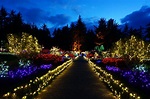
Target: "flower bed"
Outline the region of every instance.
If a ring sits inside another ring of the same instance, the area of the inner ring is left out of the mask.
[[[17,87],[3,95],[4,96],[0,97],[5,99],[5,98],[9,99],[7,98],[11,99],[15,97],[15,98],[20,99],[31,99],[36,95],[43,89],[48,85],[49,85],[52,80],[64,70],[69,66],[72,64],[72,60],[70,60],[66,62],[59,66],[53,70],[48,71],[47,73],[40,77],[36,77],[36,79],[31,80],[27,83]]]
[[[125,81],[125,83],[133,88],[137,88],[133,90],[136,90],[139,94],[143,95],[143,97],[147,97],[150,91],[150,74],[149,72],[141,71],[137,69],[129,70],[119,69],[118,67],[114,66],[106,66],[106,70],[108,71],[115,76],[120,76],[121,79]],[[142,94],[141,93],[142,91]]]
[[[43,65],[45,64],[42,65],[39,67],[31,65],[23,68],[19,68],[15,70],[12,70],[8,72],[8,77],[11,78],[22,78],[37,72],[43,69],[48,69],[48,70],[53,67],[52,66],[51,64],[47,65]]]
[[[9,91],[10,91],[17,86],[19,86],[25,83],[29,82],[30,79],[35,79],[36,77],[40,77],[48,72],[49,70],[53,70],[66,61],[68,60],[65,60],[60,56],[48,54],[39,54],[36,58],[29,60],[22,58],[24,59],[18,59],[18,56],[15,62],[16,66],[15,64],[13,68],[12,69],[12,65],[8,65],[10,64],[10,61],[5,61],[0,63],[0,90],[0,95],[1,95]]]
[[[124,59],[120,58],[104,58],[103,60],[102,58],[102,62],[104,65],[115,66],[122,68],[127,66],[126,65],[126,64]]]
[[[148,97],[150,98],[149,96],[150,88],[150,79],[149,64],[148,66],[145,64],[138,65],[132,66],[126,66],[126,68],[121,68],[122,64],[118,65],[120,66],[112,65],[113,64],[106,65],[108,61],[109,64],[109,62],[113,62],[115,65],[115,60],[117,59],[106,58],[108,59],[103,59],[103,61],[99,60],[92,60],[92,62],[96,63],[98,66],[99,67],[101,68],[112,75],[114,79],[118,80],[124,83],[124,85],[128,86],[130,89],[138,94],[143,98],[141,99],[144,99]],[[113,60],[114,61],[109,61],[109,60]],[[104,64],[103,62],[105,62],[107,62]]]
[[[62,56],[55,55],[49,54],[38,54],[36,58],[34,60],[34,64],[40,65],[45,64],[56,64],[64,61]]]
[[[93,62],[89,61],[90,67],[91,65],[92,71],[93,69],[95,73],[99,76],[100,80],[104,82],[110,89],[116,97],[118,99],[140,99],[140,96],[138,95],[134,92],[128,87],[121,82],[120,80],[116,79],[114,79],[114,75],[113,75],[109,73],[105,70],[100,67],[95,65]],[[111,68],[110,70],[112,70]]]

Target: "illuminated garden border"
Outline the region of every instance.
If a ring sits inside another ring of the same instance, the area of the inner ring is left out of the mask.
[[[116,99],[140,99],[141,97],[135,93],[131,91],[131,90],[118,80],[115,80],[112,75],[108,73],[100,67],[96,66],[94,63],[89,60],[89,62],[88,60],[89,64],[94,72],[99,76],[100,80],[107,84],[108,86],[116,97],[118,98]]]
[[[20,86],[16,88],[13,88],[15,89],[11,92],[8,92],[1,97],[4,99],[19,99],[17,98],[24,99],[31,98],[36,95],[39,94],[40,91],[50,84],[53,79],[57,76],[69,66],[72,64],[72,59],[69,60],[56,68],[53,70],[49,70],[48,73],[47,73],[44,75],[40,77],[36,77],[36,79],[34,80],[29,80],[31,81],[27,84]]]

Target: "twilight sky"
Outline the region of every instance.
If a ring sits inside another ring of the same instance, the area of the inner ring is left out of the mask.
[[[148,0],[0,0],[0,6],[3,6],[9,13],[11,9],[16,11],[16,12],[20,11],[22,15],[24,22],[30,23],[34,23],[38,26],[42,26],[43,22],[44,23],[49,27],[47,28],[61,27],[70,23],[73,22],[77,21],[79,15],[81,15],[82,20],[89,26],[91,25],[97,24],[99,19],[102,18],[106,18],[104,19],[108,20],[112,18],[120,25],[127,22],[130,26],[137,27],[141,25],[145,25],[149,23],[150,23],[150,1]]]

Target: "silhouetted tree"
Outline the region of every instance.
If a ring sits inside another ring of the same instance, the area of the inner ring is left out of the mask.
[[[54,44],[52,45],[59,47],[60,48],[61,41],[60,43],[61,37],[61,29],[60,28],[56,29],[55,27],[53,34],[54,38],[53,36],[53,40]]]
[[[6,31],[5,26],[6,28],[7,22],[7,16],[8,14],[5,8],[3,7],[1,7],[0,12],[0,42],[1,40],[6,41],[7,37],[7,34],[5,33]]]
[[[107,23],[107,31],[105,37],[105,48],[109,48],[113,45],[111,44],[119,40],[121,36],[121,30],[118,29],[118,24],[113,20],[115,19],[109,19]]]
[[[104,37],[106,34],[107,27],[107,23],[105,19],[103,18],[101,18],[98,22],[99,26],[98,24],[98,27],[95,27],[96,36],[95,43],[97,46],[102,45],[100,44],[104,44]]]
[[[21,35],[21,34],[23,31],[23,23],[22,16],[20,12],[16,14],[15,11],[12,10],[10,14],[9,15],[9,22],[10,20],[9,25],[9,29],[11,29],[7,32],[19,35]]]
[[[84,51],[86,48],[85,47],[87,46],[84,45],[85,43],[86,29],[86,26],[82,21],[80,14],[79,17],[77,21],[77,23],[75,27],[75,30],[73,36],[73,40],[74,44],[75,42],[80,45],[82,46],[77,49],[78,50]]]
[[[129,32],[130,36],[133,35],[139,38],[142,38],[142,31],[140,29],[136,29],[130,28]]]
[[[103,19],[100,19],[98,27],[96,29],[96,33],[97,39],[96,40],[96,44],[99,45],[103,44],[105,48],[105,49],[109,49],[112,45],[112,43],[118,41],[121,36],[121,31],[122,30],[118,29],[118,24],[113,20],[115,19],[109,19],[106,23],[106,20],[102,18]]]
[[[65,26],[62,28],[62,33],[61,38],[62,36],[62,41],[61,48],[65,50],[73,50],[71,49],[72,45],[71,47],[72,41],[72,33],[70,32],[70,28],[67,26],[69,25]]]
[[[23,22],[22,16],[20,12],[17,13],[13,10],[10,11],[10,13],[7,12],[4,7],[1,7],[0,12],[0,43],[1,41],[7,43],[7,35],[10,33],[17,35],[20,35],[21,37],[22,32],[25,32],[29,34],[34,36],[35,37],[39,39],[40,44],[46,47],[48,47],[52,46],[52,44],[50,32],[45,23],[42,27],[43,28],[38,29],[36,25],[34,24],[28,24]]]
[[[129,36],[129,28],[128,24],[125,24],[122,32],[122,37],[120,38],[124,38]]]
[[[96,47],[95,41],[96,35],[93,30],[88,30],[86,35],[85,38],[85,42],[84,46],[87,46],[85,47],[86,49],[85,50],[89,51],[94,49],[95,45]]]
[[[51,48],[52,44],[50,43],[52,42],[50,32],[46,25],[47,24],[43,24],[42,28],[39,30],[39,36],[38,34],[39,43],[41,44],[46,48]]]
[[[150,40],[150,24],[145,25],[147,26],[146,29],[146,33],[145,37],[149,42]]]
[[[107,23],[105,19],[103,18],[101,18],[98,22],[99,26],[98,24],[98,27],[94,27],[96,28],[95,31],[96,33],[101,32],[101,33],[105,33],[107,29]]]

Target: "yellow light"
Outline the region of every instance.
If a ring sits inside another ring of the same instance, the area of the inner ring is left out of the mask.
[[[120,99],[121,95],[125,93],[129,94],[132,98],[138,99],[139,98],[140,99],[140,97],[136,94],[130,91],[128,87],[127,87],[122,83],[118,80],[113,79],[113,76],[105,71],[106,70],[103,70],[99,67],[97,66],[89,60],[89,62],[88,60],[89,64],[93,71],[95,71],[95,74],[99,76],[100,80],[104,82],[108,85],[110,89],[114,94],[116,97],[120,97],[118,98]],[[120,90],[113,89],[116,88],[112,86],[114,85],[117,85],[119,89],[120,88],[122,89]],[[104,76],[101,76],[102,75]]]
[[[3,95],[3,99],[5,96],[6,98],[12,95],[13,96],[14,94],[17,98],[17,94],[19,94],[17,92],[21,90],[19,89],[24,89],[22,90],[26,91],[30,93],[26,93],[26,96],[20,97],[23,99],[27,99],[29,95],[30,96],[35,96],[33,95],[37,94],[43,89],[47,86],[48,86],[49,83],[47,83],[53,79],[50,78],[55,78],[57,76],[62,72],[68,67],[71,66],[72,62],[72,59],[70,59],[70,60],[57,67],[56,69],[48,71],[48,73],[40,77],[39,79],[37,76],[35,80],[30,80],[29,83],[19,87],[13,89],[15,90],[12,92],[8,92],[8,93]],[[34,86],[35,83],[35,85],[38,84],[39,86],[36,91],[33,92],[29,92],[29,91],[32,85]],[[48,79],[49,78],[51,79]]]

